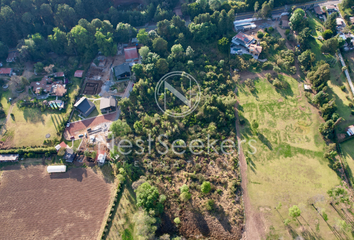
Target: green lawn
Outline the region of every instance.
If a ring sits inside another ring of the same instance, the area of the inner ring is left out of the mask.
[[[17,147],[22,146],[35,146],[42,145],[46,134],[50,134],[52,136],[48,139],[53,139],[57,137],[56,130],[58,126],[64,119],[65,113],[57,114],[50,113],[46,112],[42,113],[39,109],[31,108],[19,109],[15,104],[12,111],[14,115],[14,119],[10,119],[7,124],[7,129],[14,132],[13,138],[12,145]]]
[[[337,175],[328,165],[328,161],[323,158],[325,143],[318,131],[318,126],[322,121],[317,112],[307,101],[302,88],[302,84],[289,76],[282,79],[290,84],[290,89],[278,91],[265,79],[255,80],[256,93],[251,94],[245,85],[240,85],[238,96],[240,103],[240,111],[246,122],[242,128],[242,137],[248,141],[255,140],[249,144],[244,142],[243,146],[248,163],[248,188],[251,201],[255,208],[263,212],[267,226],[275,227],[275,232],[286,239],[291,239],[299,234],[312,234],[311,229],[316,229],[316,234],[325,239],[336,239],[328,226],[313,208],[307,203],[311,199],[316,199],[316,206],[325,209],[328,215],[330,224],[335,224],[335,219],[340,218],[327,202],[328,198],[327,191],[340,183],[340,179]],[[292,221],[290,225],[294,231],[290,234],[283,222],[288,217],[288,208],[293,205],[298,205],[302,212],[300,222],[306,229],[306,233],[301,233],[299,222]],[[251,132],[250,123],[255,119],[259,122],[258,136]],[[277,212],[274,208],[281,202],[283,207]],[[257,153],[252,154],[254,147]]]
[[[12,98],[12,92],[11,94],[10,90],[6,90],[8,91],[2,91],[0,92],[1,96],[1,98],[0,102],[2,107],[6,114],[7,116],[8,112],[8,111],[11,105],[9,101],[8,100],[11,96]]]

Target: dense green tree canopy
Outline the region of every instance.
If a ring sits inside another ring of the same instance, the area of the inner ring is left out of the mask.
[[[290,18],[290,25],[292,29],[292,30],[296,31],[300,31],[308,25],[308,21],[305,17],[305,11],[300,8],[299,8],[295,10]]]

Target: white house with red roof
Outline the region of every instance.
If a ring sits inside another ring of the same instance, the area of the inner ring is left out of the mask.
[[[140,59],[139,58],[138,52],[136,46],[132,47],[130,47],[124,48],[124,51],[126,62],[136,62]]]
[[[231,45],[231,54],[240,54],[238,55],[247,54],[251,54],[257,60],[262,51],[262,47],[258,45],[257,46],[257,42],[255,38],[240,31],[237,35],[232,38]]]

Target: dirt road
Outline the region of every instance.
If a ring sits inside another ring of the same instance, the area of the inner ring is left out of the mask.
[[[265,238],[265,226],[263,222],[261,213],[252,205],[249,196],[247,186],[248,181],[247,178],[247,163],[243,151],[241,144],[242,139],[241,134],[241,128],[239,120],[239,116],[238,111],[239,102],[238,100],[235,106],[235,110],[236,122],[235,122],[237,134],[237,140],[239,144],[239,161],[242,180],[241,186],[243,191],[243,196],[245,216],[246,220],[245,221],[245,232],[243,233],[242,240],[260,240]],[[237,94],[237,87],[235,90]]]

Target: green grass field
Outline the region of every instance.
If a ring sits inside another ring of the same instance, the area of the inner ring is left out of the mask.
[[[339,215],[329,206],[327,191],[340,183],[340,179],[337,175],[328,165],[328,161],[323,158],[325,143],[318,131],[318,126],[322,121],[316,109],[309,104],[304,94],[302,84],[290,77],[284,77],[283,81],[289,82],[290,88],[282,91],[277,90],[265,79],[255,80],[256,93],[250,93],[247,86],[241,85],[239,89],[238,97],[240,101],[240,111],[246,121],[242,129],[242,137],[248,141],[256,140],[250,143],[253,147],[244,142],[243,146],[248,164],[248,188],[252,204],[264,214],[267,227],[273,226],[277,234],[285,239],[291,239],[299,235],[306,236],[320,236],[324,239],[336,239],[331,230],[317,212],[308,203],[309,199],[315,200],[315,206],[325,210],[329,217],[328,224],[334,224]],[[298,205],[302,212],[300,222],[305,229],[303,232],[299,223],[295,221],[290,222],[291,231],[283,223],[284,219],[289,218],[288,209],[293,205]],[[259,122],[258,136],[251,131],[250,124],[255,119]],[[274,209],[281,202],[282,208],[278,211]],[[256,153],[252,154],[254,147],[256,148]]]
[[[113,217],[112,225],[109,233],[106,239],[115,240],[131,240],[136,239],[134,232],[134,227],[133,216],[138,209],[136,205],[136,199],[134,191],[131,186],[131,182],[127,182],[123,190],[122,196],[118,205],[116,213]]]

